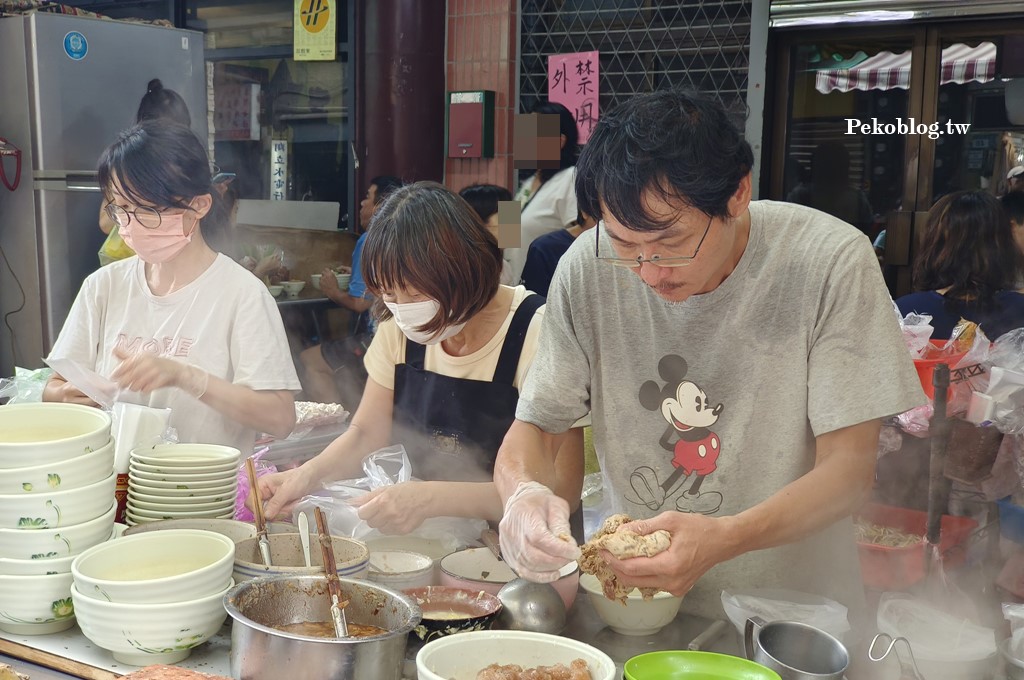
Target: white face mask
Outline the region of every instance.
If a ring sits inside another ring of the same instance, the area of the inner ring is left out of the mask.
[[[432,345],[439,343],[458,334],[465,327],[465,323],[456,324],[445,327],[439,333],[432,335],[419,330],[419,328],[434,318],[440,309],[439,303],[433,299],[420,302],[406,303],[399,303],[384,301],[385,306],[389,309],[397,324],[407,338],[419,344]]]

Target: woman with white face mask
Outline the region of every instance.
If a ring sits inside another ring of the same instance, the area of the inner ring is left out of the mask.
[[[120,390],[119,400],[171,410],[170,422],[181,442],[220,444],[239,448],[246,456],[252,451],[257,431],[287,437],[295,423],[293,391],[300,389],[277,305],[264,285],[230,258],[214,250],[229,225],[229,212],[212,181],[209,161],[202,143],[187,127],[164,120],[149,120],[124,131],[102,156],[98,172],[108,216],[118,225],[122,238],[137,254],[96,271],[85,280],[49,358],[71,361],[116,383]],[[46,385],[43,400],[95,404],[74,385],[56,373]]]
[[[366,455],[391,444],[403,444],[410,458],[415,481],[380,489],[358,499],[359,517],[384,533],[409,533],[427,518],[442,516],[499,521],[504,510],[491,479],[497,450],[515,414],[519,391],[535,353],[545,301],[521,287],[500,286],[501,254],[494,237],[462,198],[436,183],[420,182],[395,191],[374,215],[361,258],[365,283],[378,300],[377,314],[382,321],[364,360],[369,376],[362,400],[348,430],[315,458],[293,470],[260,478],[260,487],[270,518],[289,511],[299,499],[330,481],[361,476],[361,462]],[[579,506],[583,464],[581,431],[575,430],[558,454],[560,484],[556,491],[573,510]]]

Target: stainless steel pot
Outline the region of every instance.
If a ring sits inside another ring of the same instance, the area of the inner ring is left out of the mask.
[[[254,579],[235,586],[225,595],[224,606],[233,620],[230,659],[232,677],[239,680],[365,680],[401,680],[409,632],[422,620],[421,611],[415,601],[400,592],[373,583],[340,578],[343,594],[350,600],[346,610],[348,622],[381,627],[387,633],[378,636],[362,638],[328,639],[302,636],[275,629],[277,625],[330,620],[326,579],[322,576],[275,576]]]

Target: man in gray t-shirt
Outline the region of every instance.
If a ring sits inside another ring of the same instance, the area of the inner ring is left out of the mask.
[[[859,613],[864,601],[850,517],[872,486],[880,419],[926,403],[869,240],[855,228],[814,208],[751,199],[752,151],[716,101],[692,93],[665,91],[636,97],[600,120],[577,165],[576,191],[580,209],[603,218],[598,228],[578,238],[562,260],[551,285],[537,356],[520,396],[517,417],[500,450],[494,477],[506,505],[500,535],[505,557],[523,576],[542,581],[557,578],[557,568],[578,555],[577,545],[558,538],[568,532],[568,506],[550,491],[560,436],[589,411],[593,414],[595,445],[614,510],[641,520],[629,527],[642,533],[666,528],[672,535],[670,550],[654,557],[609,562],[624,582],[687,594],[684,610],[721,619],[722,588],[785,587],[832,597]]]

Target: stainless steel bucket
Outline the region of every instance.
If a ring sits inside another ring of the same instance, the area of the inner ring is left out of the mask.
[[[421,611],[415,601],[399,592],[373,583],[350,579],[340,579],[344,596],[350,601],[346,610],[348,622],[381,627],[387,633],[373,637],[342,639],[330,639],[302,636],[275,629],[276,625],[330,620],[330,601],[325,576],[276,576],[254,579],[237,585],[225,595],[224,606],[233,620],[230,662],[232,677],[241,680],[366,680],[401,680],[408,634],[421,620]]]

